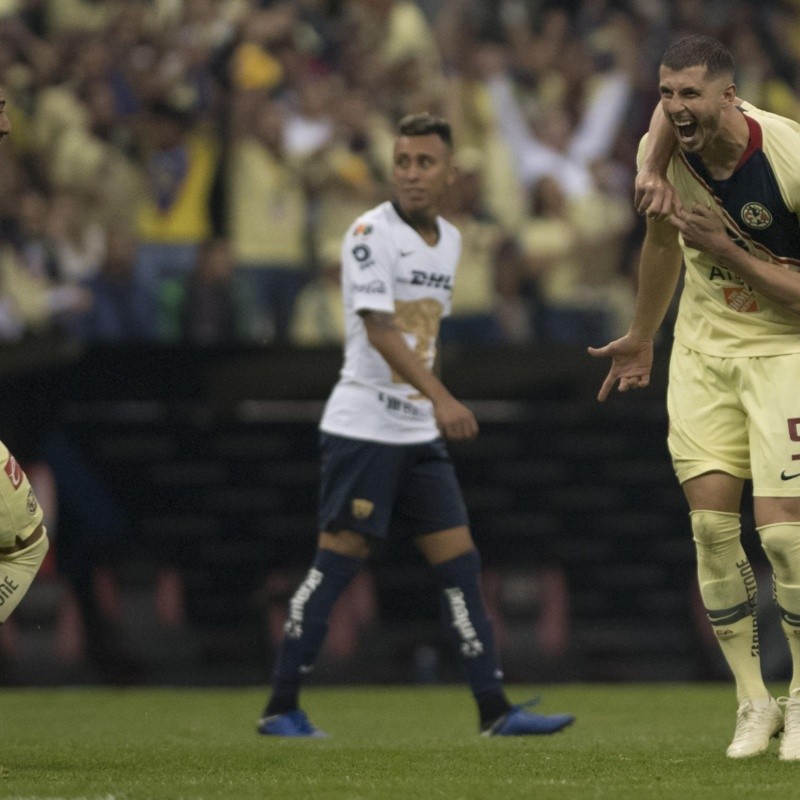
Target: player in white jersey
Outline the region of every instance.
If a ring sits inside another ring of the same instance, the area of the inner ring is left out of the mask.
[[[653,354],[652,341],[673,295],[683,259],[686,269],[670,366],[668,397],[670,454],[690,508],[701,595],[718,642],[736,680],[738,707],[736,730],[726,755],[736,759],[766,752],[770,738],[785,728],[779,754],[781,760],[800,760],[800,391],[800,130],[795,122],[756,109],[737,100],[731,55],[716,39],[692,35],[676,42],[667,49],[660,67],[661,108],[641,149],[636,203],[649,216],[640,265],[640,284],[633,321],[626,336],[590,353],[612,357],[612,368],[598,395],[603,401],[618,380],[620,391],[647,386]],[[752,478],[756,527],[773,570],[775,593],[794,666],[788,698],[775,702],[762,678],[755,614],[756,596],[752,570],[741,544],[740,507],[744,481]]]
[[[48,539],[42,522],[43,514],[28,480],[20,466],[1,441],[0,443],[0,526],[0,624],[5,622],[27,592],[48,550]],[[10,133],[11,127],[5,108],[4,92],[0,89],[0,140]]]
[[[272,692],[258,726],[259,733],[269,736],[324,737],[299,707],[299,691],[322,646],[332,606],[370,553],[370,540],[410,536],[438,578],[451,632],[479,710],[480,728],[485,735],[526,735],[555,733],[574,721],[569,714],[539,715],[510,704],[505,695],[491,627],[480,591],[480,560],[471,536],[466,509],[443,438],[470,439],[479,433],[473,412],[453,397],[433,372],[440,318],[450,311],[450,297],[460,252],[460,233],[439,215],[440,204],[453,180],[451,131],[447,122],[426,113],[403,118],[394,147],[393,174],[395,200],[381,205],[356,220],[343,241],[342,278],[346,319],[345,361],[340,378],[329,399],[321,423],[322,465],[318,548],[311,568],[290,602],[284,637],[274,668]]]
[[[408,347],[429,372],[433,368],[440,319],[448,314],[456,267],[460,253],[460,234],[454,226],[439,217],[439,238],[433,246],[420,237],[396,201],[383,203],[357,220],[344,239],[341,255],[346,332],[344,364],[340,379],[327,404],[320,427],[324,432],[393,444],[406,444],[433,440],[439,436],[431,400],[399,375],[370,343],[361,312],[391,314]],[[471,429],[473,421],[464,415]]]

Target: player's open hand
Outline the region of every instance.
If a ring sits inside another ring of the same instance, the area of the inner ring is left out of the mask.
[[[659,221],[666,220],[672,213],[678,213],[683,209],[680,200],[672,185],[661,173],[643,166],[637,173],[635,180],[634,204],[638,213]]]
[[[478,433],[478,423],[472,411],[453,397],[445,397],[434,404],[434,412],[437,426],[444,437],[448,439],[463,440],[475,438]]]
[[[589,347],[587,352],[594,357],[601,358],[610,356],[612,360],[611,368],[598,394],[598,401],[602,402],[606,400],[615,383],[619,381],[618,391],[623,392],[629,389],[646,388],[649,384],[653,358],[653,345],[652,340],[641,340],[627,335],[600,348]]]
[[[668,221],[680,231],[687,246],[700,250],[716,257],[722,256],[727,249],[734,245],[727,232],[724,224],[720,216],[710,209],[698,203],[694,203],[691,210],[684,209],[670,215]]]

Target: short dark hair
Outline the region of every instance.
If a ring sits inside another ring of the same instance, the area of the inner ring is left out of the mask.
[[[733,57],[728,49],[720,41],[705,35],[689,35],[674,41],[666,50],[661,61],[661,65],[675,71],[681,70],[696,66],[704,66],[710,76],[729,75],[733,78],[735,67]]]
[[[451,149],[453,145],[452,131],[449,121],[426,112],[417,114],[410,114],[401,119],[398,126],[399,135],[406,136],[415,136],[436,135]]]

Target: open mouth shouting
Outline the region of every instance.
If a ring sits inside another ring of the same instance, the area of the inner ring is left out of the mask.
[[[698,129],[698,123],[694,120],[674,120],[673,122],[680,142],[688,144],[694,139]]]

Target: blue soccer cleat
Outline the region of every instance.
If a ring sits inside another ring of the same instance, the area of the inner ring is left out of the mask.
[[[257,730],[261,735],[287,737],[328,738],[328,734],[314,726],[302,710],[297,709],[291,711],[262,718],[259,722]]]
[[[539,703],[537,699],[518,705],[514,706],[487,729],[482,732],[482,736],[511,736],[544,735],[556,733],[574,722],[575,717],[570,714],[539,715],[524,709]]]

